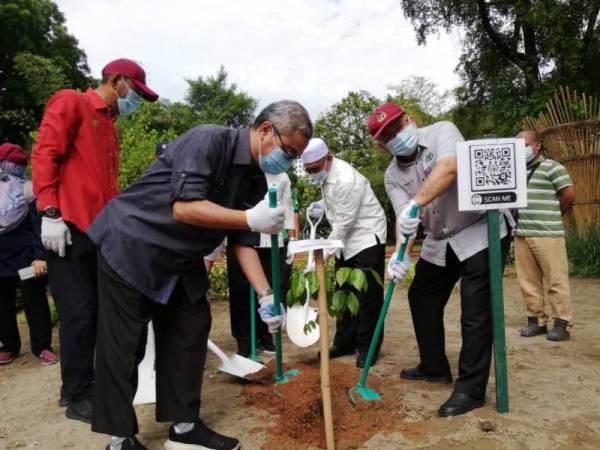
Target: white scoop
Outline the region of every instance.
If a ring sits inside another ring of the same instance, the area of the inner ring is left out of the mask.
[[[315,328],[305,329],[307,324],[317,319],[318,315],[318,309],[310,306],[309,302],[310,300],[309,285],[307,280],[306,285],[307,296],[304,305],[296,304],[288,309],[286,326],[287,334],[291,341],[299,347],[307,347],[315,343],[319,340],[319,327],[317,323]],[[311,228],[310,233],[310,240],[316,239],[316,228],[323,218],[322,214],[314,224],[307,210],[307,217]],[[314,251],[309,251],[307,269],[314,266]]]
[[[262,370],[265,366],[248,358],[243,357],[237,354],[229,357],[208,338],[207,346],[222,362],[218,369],[219,370],[234,376],[244,378],[248,375]]]

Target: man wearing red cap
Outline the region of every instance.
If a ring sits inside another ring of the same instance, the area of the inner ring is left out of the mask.
[[[406,235],[414,237],[421,222],[426,235],[408,295],[420,356],[420,364],[416,367],[401,370],[402,379],[421,380],[436,383],[452,383],[452,376],[445,350],[444,309],[456,282],[461,279],[461,317],[462,347],[459,359],[459,373],[452,395],[439,409],[439,416],[452,416],[462,414],[483,405],[491,363],[492,333],[487,242],[487,225],[484,212],[458,212],[456,144],[465,140],[453,123],[444,121],[419,129],[412,118],[400,107],[391,102],[380,106],[371,114],[368,123],[370,133],[382,148],[395,156],[385,173],[385,185],[396,214],[397,248]],[[396,281],[403,280],[410,266],[408,255],[402,261],[397,261],[395,252],[388,263],[388,275]],[[503,255],[505,258],[510,242],[509,226],[502,220],[501,229]],[[410,218],[410,211],[416,204],[419,212],[417,218]],[[515,226],[512,218],[506,210],[506,221]]]
[[[118,192],[119,146],[117,132],[114,123],[117,115],[130,115],[142,104],[142,98],[153,103],[159,96],[145,84],[145,72],[139,65],[129,59],[117,59],[103,67],[101,84],[95,89],[89,88],[84,94],[70,89],[60,90],[49,100],[40,126],[38,138],[33,150],[32,159],[33,190],[38,200],[38,208],[43,214],[41,232],[42,241],[48,252],[48,277],[60,320],[60,350],[62,383],[60,405],[67,406],[66,414],[67,418],[91,422],[92,412],[91,396],[94,379],[94,353],[96,328],[96,248],[86,234],[87,228],[101,210]]]

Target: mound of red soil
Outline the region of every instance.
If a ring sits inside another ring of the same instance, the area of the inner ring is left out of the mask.
[[[295,449],[305,449],[311,446],[325,448],[325,436],[320,375],[318,365],[303,363],[298,363],[293,367],[300,370],[300,375],[289,379],[286,384],[277,384],[273,383],[274,365],[272,360],[267,367],[253,380],[258,384],[249,384],[244,389],[245,400],[248,405],[267,411],[274,416],[274,425],[266,425],[260,429],[269,433],[269,439],[265,446],[266,450]],[[330,361],[331,392],[336,449],[353,449],[358,448],[377,433],[401,432],[406,435],[419,436],[424,433],[423,425],[412,423],[404,423],[400,387],[399,383],[384,384],[375,374],[369,373],[368,386],[375,389],[383,398],[379,401],[365,401],[356,396],[357,401],[355,405],[351,403],[348,393],[349,388],[355,386],[360,376],[360,371],[353,366],[335,361]]]

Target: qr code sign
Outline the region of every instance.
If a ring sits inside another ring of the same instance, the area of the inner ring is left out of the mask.
[[[515,162],[515,148],[513,144],[506,144],[501,146],[470,146],[471,176],[471,187],[472,191],[496,191],[506,189],[516,189]]]

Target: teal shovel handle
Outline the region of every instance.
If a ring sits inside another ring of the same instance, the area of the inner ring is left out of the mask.
[[[281,299],[280,276],[279,249],[279,243],[278,234],[271,234],[271,259],[272,281],[272,287],[274,299],[274,315],[280,315],[281,310],[280,303]],[[281,333],[279,329],[274,335],[276,359],[276,371],[275,380],[279,381],[284,378],[282,364],[282,352]],[[277,190],[275,186],[270,186],[268,190],[269,204],[270,208],[275,208],[277,205]]]
[[[391,279],[388,284],[385,296],[384,301],[370,345],[366,360],[361,373],[361,377],[358,386],[360,387],[364,387],[368,376],[369,369],[373,360],[374,355],[379,339],[391,300],[395,286],[395,282]],[[406,238],[405,242],[401,244],[397,257],[397,261],[403,260],[407,245],[409,236],[405,236]],[[410,211],[410,218],[416,218],[418,211],[418,206],[414,204]]]

